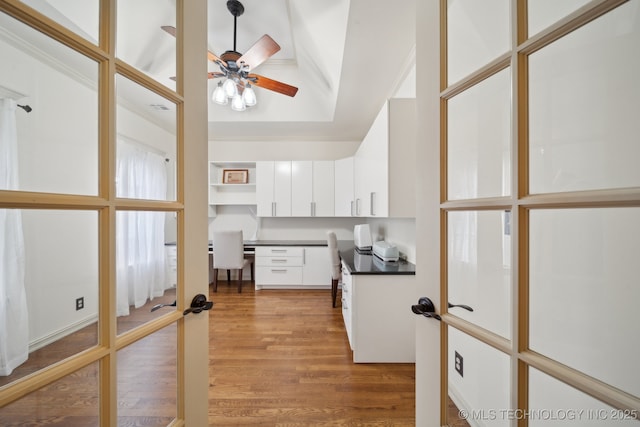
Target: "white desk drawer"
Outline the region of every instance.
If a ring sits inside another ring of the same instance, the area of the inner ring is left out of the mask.
[[[284,267],[290,266],[301,267],[303,264],[303,258],[300,256],[276,256],[264,257],[260,256],[256,258],[256,265],[261,266]]]
[[[256,277],[256,283],[263,285],[298,285],[302,283],[302,267],[271,266],[264,266],[256,265],[255,271]]]
[[[256,257],[267,256],[273,256],[277,257],[286,256],[295,256],[304,257],[304,249],[303,247],[269,246],[256,246],[255,251]]]

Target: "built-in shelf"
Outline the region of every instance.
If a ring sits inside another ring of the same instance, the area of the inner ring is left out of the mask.
[[[256,205],[256,167],[255,162],[223,162],[209,161],[209,204],[213,206],[222,205]],[[248,183],[223,183],[224,170],[247,170]]]

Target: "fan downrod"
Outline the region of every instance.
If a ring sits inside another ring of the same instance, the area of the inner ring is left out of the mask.
[[[235,17],[241,16],[244,12],[244,8],[240,1],[236,0],[228,0],[227,3],[227,7],[230,13]]]

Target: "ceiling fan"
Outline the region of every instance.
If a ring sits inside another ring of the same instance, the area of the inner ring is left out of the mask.
[[[224,85],[220,80],[213,94],[214,103],[225,104],[231,99],[233,109],[243,110],[245,106],[251,106],[256,104],[255,94],[251,86],[253,85],[292,97],[296,95],[298,88],[251,72],[282,48],[267,34],[263,35],[260,39],[243,54],[236,51],[237,17],[244,13],[244,7],[239,0],[227,0],[227,8],[234,18],[234,33],[233,50],[229,50],[218,56],[208,50],[208,59],[217,64],[220,68],[220,72],[208,72],[209,79],[219,78],[226,78]],[[162,26],[161,28],[171,35],[176,36],[176,29],[172,26]]]

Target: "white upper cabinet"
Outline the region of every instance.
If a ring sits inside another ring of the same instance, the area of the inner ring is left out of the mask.
[[[313,161],[292,161],[292,189],[291,196],[292,216],[297,216],[301,217],[313,215]]]
[[[256,187],[257,215],[262,217],[277,216],[291,216],[291,161],[262,161],[256,163]]]
[[[312,215],[322,217],[333,217],[335,214],[334,203],[335,205],[334,194],[334,182],[335,176],[334,165],[334,161],[313,161],[313,184],[312,188],[313,200],[313,210]]]
[[[341,159],[334,161],[335,172],[334,170],[334,193],[335,207],[334,209],[336,217],[347,217],[355,215],[354,198],[354,156]]]
[[[334,161],[282,161],[266,162],[257,162],[256,170],[257,180],[257,208],[258,216],[289,216],[304,217],[315,216],[330,217],[334,216]]]
[[[415,178],[416,164],[415,149],[416,145],[415,136],[416,117],[415,108],[415,99],[391,99],[385,103],[357,151],[353,159],[354,167],[354,215],[368,217],[415,217]]]

